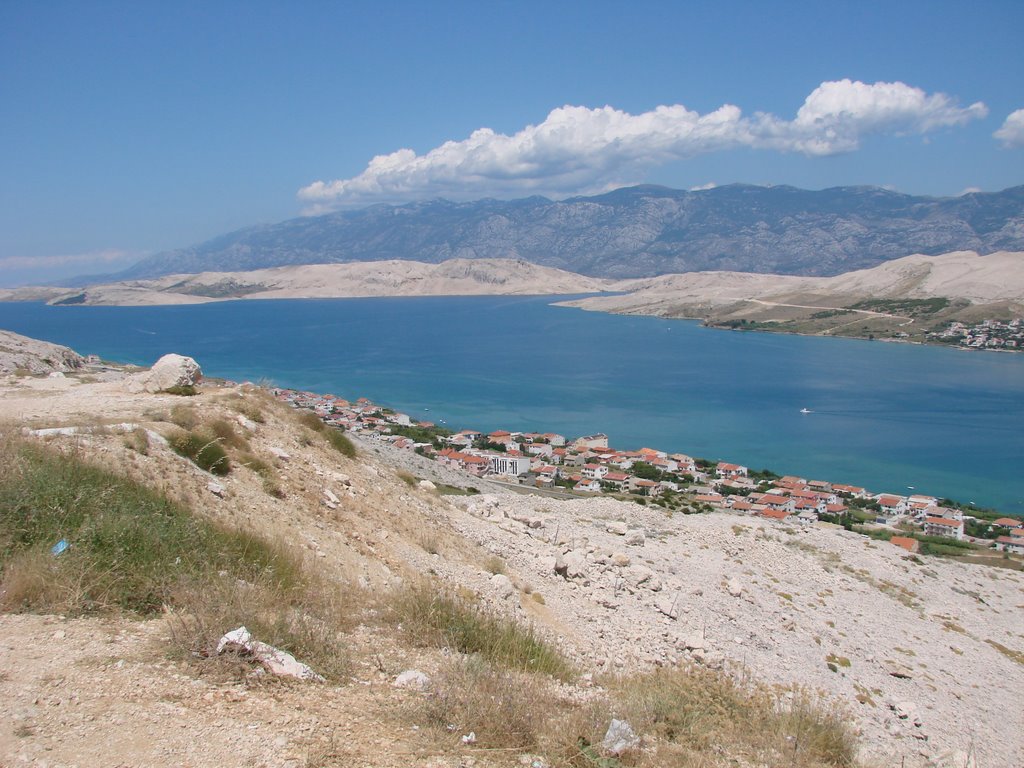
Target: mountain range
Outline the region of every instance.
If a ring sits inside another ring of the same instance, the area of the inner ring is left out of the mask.
[[[790,275],[829,276],[873,266],[914,253],[930,255],[966,250],[982,253],[1024,250],[1024,185],[993,193],[970,193],[952,198],[912,196],[876,187],[837,187],[814,192],[787,186],[767,187],[735,184],[706,190],[684,191],[649,185],[622,188],[602,195],[554,201],[540,196],[508,201],[489,199],[467,202],[437,200],[342,211],[243,229],[185,248],[156,254],[105,280],[146,279],[170,274],[251,270],[282,266],[377,261],[399,259],[436,263],[452,259],[514,258],[595,277],[628,278],[685,272],[722,270]]]

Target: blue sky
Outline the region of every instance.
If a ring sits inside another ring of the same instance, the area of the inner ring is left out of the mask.
[[[443,196],[460,199],[589,193],[628,183],[649,182],[684,188],[739,182],[820,187],[873,183],[916,194],[955,195],[969,188],[993,191],[1024,183],[1024,111],[1024,70],[1024,2],[547,2],[330,3],[2,3],[0,11],[0,286],[121,268],[144,255],[197,242],[237,228],[342,207]]]

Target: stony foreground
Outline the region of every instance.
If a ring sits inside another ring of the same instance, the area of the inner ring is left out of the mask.
[[[725,668],[764,682],[822,691],[842,702],[861,731],[864,765],[1002,768],[1024,764],[1024,730],[1020,704],[1024,690],[1024,577],[1016,571],[912,557],[900,549],[831,527],[798,528],[729,514],[669,517],[660,509],[604,499],[565,501],[493,490],[485,495],[444,497],[419,477],[457,484],[459,476],[407,455],[363,445],[355,462],[311,444],[275,417],[262,424],[238,419],[254,449],[274,458],[286,498],[271,498],[241,469],[211,486],[210,476],[156,444],[146,457],[129,453],[118,434],[56,436],[137,476],[152,478],[203,514],[288,537],[326,571],[373,591],[429,571],[502,610],[534,622],[595,675],[685,661]],[[348,686],[285,686],[249,689],[204,678],[160,651],[168,633],[165,623],[0,615],[0,765],[305,765],[314,753],[343,755],[350,765],[515,765],[518,757],[430,751],[393,711],[405,694],[391,687],[393,676],[412,665],[430,669],[430,658],[417,658],[364,630],[354,643],[364,648]],[[124,379],[109,373],[55,378],[8,377],[0,390],[0,415],[9,422],[38,428],[82,423],[151,422],[184,400],[201,412],[222,413],[224,401],[242,390],[210,385],[196,399],[129,391]]]

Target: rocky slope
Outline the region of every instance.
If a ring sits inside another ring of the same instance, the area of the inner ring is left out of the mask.
[[[914,197],[873,187],[842,187],[813,192],[784,186],[731,185],[692,192],[649,186],[625,188],[603,195],[554,201],[539,197],[508,201],[488,199],[463,204],[442,200],[397,206],[384,205],[303,218],[233,232],[198,245],[149,257],[117,277],[124,280],[209,271],[240,271],[287,265],[401,259],[437,263],[454,258],[516,258],[592,276],[622,278],[710,270],[827,276],[869,267],[911,253],[938,254],[958,250],[991,251],[1024,249],[1024,185],[995,193],[974,193],[955,198]]]
[[[115,427],[83,432],[82,425],[131,421],[158,429],[169,410],[187,399],[128,391],[125,375],[109,370],[100,376],[0,378],[0,418],[32,429],[77,424],[77,433],[47,437],[141,478],[157,478],[165,491],[209,517],[288,538],[327,573],[377,591],[428,571],[509,615],[533,622],[590,672],[626,672],[656,664],[694,663],[723,668],[765,682],[822,690],[842,703],[862,733],[862,764],[993,768],[1024,763],[1024,734],[1017,715],[1024,686],[1023,573],[910,556],[903,550],[830,527],[799,528],[727,513],[669,517],[662,510],[606,499],[564,501],[505,492],[468,477],[485,495],[446,497],[407,475],[458,483],[455,474],[395,449],[363,444],[358,460],[349,460],[309,439],[251,388],[208,383],[187,403],[202,415],[235,419],[258,455],[273,456],[285,498],[268,496],[242,467],[211,488],[211,476],[154,442],[146,456],[130,451]],[[412,695],[392,687],[394,675],[413,664],[429,670],[436,658],[412,653],[363,626],[351,640],[356,662],[351,685],[249,688],[202,677],[160,653],[169,633],[166,623],[0,615],[0,738],[0,763],[36,765],[164,764],[301,766],[315,755],[332,755],[331,765],[499,766],[521,764],[519,753],[436,750],[394,712]],[[264,423],[239,418],[232,405],[254,399],[264,404]],[[506,564],[502,575],[486,564],[495,557]]]
[[[7,331],[0,330],[0,373],[8,374],[18,372],[29,374],[41,374],[69,372],[81,369],[85,360],[75,352],[67,347],[37,340]]]

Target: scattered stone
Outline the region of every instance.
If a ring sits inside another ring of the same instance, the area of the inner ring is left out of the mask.
[[[622,568],[628,567],[630,565],[631,561],[630,557],[622,553],[614,553],[611,557],[611,564],[617,567]]]
[[[256,432],[258,427],[256,423],[242,414],[237,414],[235,418],[237,422],[241,427],[249,432]]]
[[[694,651],[699,651],[703,652],[706,648],[706,640],[702,632],[697,631],[693,632],[684,639],[682,643],[684,649]]]
[[[628,531],[628,527],[625,522],[617,521],[613,521],[606,523],[605,530],[609,533],[622,536],[626,535]]]
[[[635,546],[644,546],[646,538],[643,530],[637,529],[629,530],[625,535],[625,539],[624,541],[626,545]]]
[[[739,597],[743,594],[744,588],[741,582],[735,577],[731,577],[727,583],[727,592],[733,597]]]
[[[268,446],[267,451],[280,461],[286,462],[290,461],[291,457],[290,454],[280,447],[272,446]]]
[[[608,729],[602,741],[602,746],[604,750],[613,755],[618,756],[639,744],[640,740],[628,722],[616,719],[612,719]]]
[[[502,599],[508,599],[514,594],[515,588],[508,576],[501,574],[496,574],[491,577],[491,584]]]
[[[676,592],[675,594],[663,593],[656,598],[654,605],[660,612],[672,619],[678,619],[680,611],[679,608],[680,593]]]
[[[408,688],[418,690],[424,690],[431,684],[431,678],[426,674],[418,670],[406,670],[399,674],[393,682],[394,687],[399,688]]]
[[[901,679],[911,679],[913,672],[908,666],[897,661],[885,661],[884,666],[886,671],[890,676]]]
[[[419,488],[429,491],[433,491],[437,490],[437,486],[432,482],[426,479],[421,479],[418,483]]]
[[[477,740],[475,733],[472,731],[467,734],[462,736],[461,739],[462,743],[466,745],[470,745],[475,744]]]
[[[325,488],[323,492],[326,500],[331,504],[336,505],[340,503],[340,499],[329,488]]]
[[[224,485],[216,481],[210,481],[207,485],[207,490],[219,498],[224,498],[226,493],[226,489]]]

